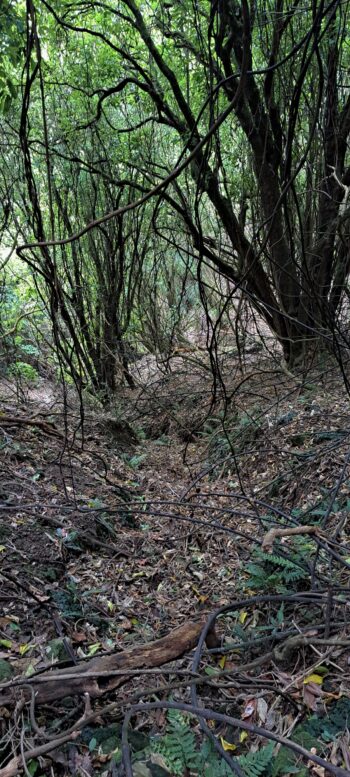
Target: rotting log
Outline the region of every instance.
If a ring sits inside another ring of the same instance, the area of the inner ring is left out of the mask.
[[[121,652],[95,657],[78,665],[56,671],[50,670],[31,678],[16,678],[12,682],[4,684],[0,690],[0,705],[7,705],[16,702],[20,696],[28,696],[29,684],[35,693],[35,705],[53,702],[68,696],[80,695],[86,693],[92,698],[99,698],[104,694],[124,684],[128,679],[128,672],[157,667],[178,659],[196,646],[206,620],[203,616],[202,620],[186,622],[160,639],[141,645],[136,645]],[[219,641],[213,631],[208,634],[207,643],[210,647],[219,646]]]
[[[18,416],[10,416],[0,413],[0,425],[10,425],[25,426],[36,427],[40,429],[45,433],[49,435],[64,439],[64,435],[57,429],[53,423],[43,420],[34,418],[30,418]]]

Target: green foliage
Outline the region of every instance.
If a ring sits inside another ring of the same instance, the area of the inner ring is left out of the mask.
[[[79,539],[79,533],[76,529],[66,533],[63,529],[62,531],[61,527],[56,529],[56,534],[63,546],[70,550],[74,550],[81,551],[82,549],[77,540]]]
[[[163,755],[167,764],[174,775],[182,775],[185,768],[195,770],[199,769],[201,762],[201,756],[196,747],[196,739],[184,715],[180,712],[176,710],[169,710],[168,717],[169,723],[167,732],[161,739],[154,743],[154,748]]]
[[[37,771],[40,767],[39,763],[36,759],[32,759],[28,764],[27,768],[30,776],[33,777],[36,775]]]
[[[334,94],[332,125],[341,148],[347,148],[347,87],[342,75],[349,67],[348,8],[336,3],[331,25],[320,16],[316,42],[299,90],[297,74],[308,45],[307,33],[315,21],[311,6],[301,15],[296,7],[281,13],[286,23],[279,32],[280,19],[271,2],[249,17],[250,34],[247,39],[247,58],[258,70],[234,107],[229,84],[220,82],[207,102],[208,86],[216,83],[220,71],[240,72],[241,3],[218,3],[209,15],[210,3],[128,1],[125,5],[59,3],[36,10],[37,29],[24,0],[2,0],[0,11],[0,102],[6,147],[1,168],[1,199],[11,213],[10,234],[18,229],[25,242],[55,233],[64,240],[89,222],[130,203],[160,182],[205,134],[214,117],[225,117],[214,138],[177,179],[172,190],[115,220],[106,220],[73,244],[67,241],[54,252],[23,255],[35,276],[35,293],[46,305],[55,326],[55,345],[72,380],[108,399],[116,391],[114,368],[122,360],[122,378],[130,380],[121,344],[131,336],[157,357],[170,357],[204,301],[216,333],[215,319],[230,301],[229,279],[248,292],[259,313],[276,332],[287,356],[294,336],[298,345],[306,332],[296,333],[295,311],[309,299],[308,319],[319,331],[328,330],[328,321],[319,320],[321,301],[345,286],[348,266],[342,261],[339,236],[329,228],[337,222],[340,200],[318,176],[333,165],[342,180],[344,164],[327,145],[328,98]],[[217,428],[209,447],[214,459],[253,443],[263,429],[259,414],[240,412],[231,429]],[[317,224],[334,236],[334,252],[317,257],[321,272],[310,266],[303,246],[311,246],[307,256],[315,258],[320,247]],[[258,224],[264,230],[273,210],[276,214],[260,255],[252,237]],[[329,226],[317,212],[323,197],[330,198]],[[16,102],[28,76],[27,116]],[[327,67],[327,50],[340,35],[333,69]],[[44,117],[48,133],[47,164],[43,164]],[[283,187],[294,169],[293,194]],[[259,119],[252,127],[252,93]],[[238,214],[234,237],[228,212]],[[329,276],[329,286],[318,290],[316,281]],[[206,259],[200,262],[199,235],[204,242]],[[24,145],[31,149],[23,176]],[[83,6],[84,32],[79,29],[79,14]],[[323,130],[311,137],[311,127]],[[337,298],[328,308],[337,311]],[[270,69],[277,56],[281,65]],[[331,276],[338,271],[339,281]]]
[[[246,777],[261,777],[266,773],[268,768],[270,765],[275,744],[271,741],[269,744],[263,747],[256,752],[240,756],[238,760],[240,765],[245,773]]]
[[[166,734],[160,738],[151,740],[151,750],[161,753],[168,767],[173,775],[182,775],[187,768],[200,777],[231,777],[232,771],[228,764],[218,756],[210,741],[206,739],[199,747],[187,716],[176,710],[170,710],[168,714],[169,723]],[[314,746],[321,756],[327,743],[333,740],[347,728],[350,717],[350,699],[344,697],[337,701],[325,715],[321,716],[315,714],[295,728],[290,740],[309,750]],[[287,747],[282,746],[274,757],[275,742],[270,742],[255,752],[249,752],[243,755],[235,756],[246,777],[282,777],[288,774],[304,777],[308,774],[308,769],[300,763],[300,757]]]
[[[10,110],[13,100],[16,96],[18,91],[18,74],[17,70],[24,53],[25,39],[25,3],[20,0],[2,0],[0,11],[0,113],[6,114]]]
[[[5,271],[0,278],[0,369],[9,375],[23,381],[34,382],[38,379],[38,371],[39,361],[47,367],[47,361],[40,352],[40,342],[48,324],[44,320],[42,310],[33,306],[31,280],[28,272],[22,271],[21,277],[17,277],[18,264],[14,259],[11,264],[11,272]]]
[[[36,382],[39,376],[37,370],[31,365],[25,362],[21,361],[16,361],[8,367],[8,374],[11,375],[17,379],[21,379],[25,380],[29,382]]]
[[[206,739],[199,748],[193,731],[190,727],[187,717],[177,710],[170,710],[168,714],[169,725],[166,734],[159,739],[152,742],[152,748],[162,754],[168,767],[174,775],[182,775],[185,769],[189,769],[202,777],[231,777],[232,771],[230,767],[224,760],[220,758],[210,742]],[[247,777],[262,777],[270,764],[275,743],[270,743],[256,752],[236,757],[239,764]]]
[[[146,454],[136,454],[131,457],[123,457],[126,462],[132,469],[137,470],[143,461],[146,457]]]
[[[253,561],[246,564],[245,569],[249,574],[248,579],[244,582],[245,587],[251,589],[259,591],[275,591],[279,593],[289,592],[297,589],[298,584],[308,579],[309,575],[308,571],[301,567],[306,565],[306,554],[301,550],[292,554],[290,558],[286,558],[275,553],[273,554],[267,553],[259,549],[255,549],[252,554]]]
[[[334,703],[324,716],[312,715],[304,726],[297,727],[302,731],[304,729],[309,735],[327,742],[331,741],[342,732],[349,727],[350,717],[350,698],[342,697]]]
[[[305,777],[309,772],[304,766],[300,765],[300,768],[297,768],[297,762],[299,761],[299,757],[290,749],[285,746],[281,747],[274,760],[273,764],[271,777],[281,777],[290,773],[295,774],[299,777]],[[319,744],[316,738],[310,736],[303,728],[299,732],[296,730],[291,738],[295,742],[300,745],[309,750],[313,747],[317,748]]]
[[[74,584],[67,584],[66,590],[59,588],[53,592],[52,596],[56,605],[61,612],[64,618],[69,619],[75,619],[83,616],[83,611],[78,598]]]
[[[18,349],[23,353],[29,356],[34,357],[38,357],[40,354],[39,349],[31,343],[26,343],[23,337],[19,336],[14,338],[14,342]]]
[[[350,699],[345,697],[336,701],[324,716],[313,715],[306,721],[298,725],[291,736],[291,740],[310,750],[312,747],[316,747],[317,753],[321,756],[327,742],[331,742],[345,730],[348,728],[350,717]],[[297,763],[300,758],[288,748],[283,746],[279,751],[273,762],[271,777],[278,777],[292,773],[300,777],[306,777],[309,771],[305,768],[297,769]]]

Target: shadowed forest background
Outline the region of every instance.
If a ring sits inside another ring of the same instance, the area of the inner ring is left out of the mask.
[[[0,603],[0,777],[58,775],[117,777],[281,777],[343,777],[350,774],[349,473],[350,285],[350,8],[347,0],[97,0],[2,0],[0,7]]]

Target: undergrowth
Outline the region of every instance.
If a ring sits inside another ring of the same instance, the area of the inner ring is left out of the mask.
[[[249,575],[244,582],[244,587],[253,591],[266,592],[276,591],[278,593],[289,593],[298,590],[298,587],[308,579],[310,574],[308,566],[308,560],[310,556],[310,545],[305,543],[303,546],[294,551],[289,552],[287,559],[284,548],[283,555],[279,555],[278,550],[282,548],[276,542],[276,551],[273,553],[268,553],[258,548],[252,552],[252,561],[245,565],[244,570]]]
[[[228,764],[219,757],[212,744],[207,739],[199,746],[190,718],[177,710],[170,710],[168,714],[168,726],[164,736],[151,740],[151,749],[161,754],[171,774],[175,777],[184,775],[186,770],[199,777],[231,777],[233,771]],[[315,748],[318,754],[325,756],[327,746],[347,729],[350,721],[350,698],[343,697],[335,702],[325,715],[313,715],[298,725],[291,736],[291,741],[300,745],[307,749]],[[296,777],[307,777],[310,769],[300,761],[299,756],[286,746],[279,747],[273,742],[264,743],[256,752],[237,755],[230,753],[231,757],[236,758],[238,763],[246,777],[282,777],[292,774]]]
[[[236,453],[243,450],[247,446],[251,445],[262,434],[264,421],[261,415],[261,411],[259,407],[254,407],[247,411],[238,411],[230,418],[224,418],[223,414],[213,415],[206,422],[203,427],[202,436],[209,438],[209,460],[215,462],[227,457],[231,453]]]
[[[168,726],[167,733],[159,739],[153,742],[153,749],[161,754],[174,777],[182,775],[186,769],[204,777],[231,777],[232,769],[224,760],[220,759],[211,742],[206,739],[198,748],[195,734],[187,717],[177,710],[170,710],[168,714]],[[262,777],[271,761],[274,743],[269,743],[256,752],[240,755],[237,759],[239,764],[242,768],[246,777]]]

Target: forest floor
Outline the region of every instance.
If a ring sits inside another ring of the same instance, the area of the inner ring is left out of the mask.
[[[59,738],[75,712],[78,719],[83,709],[76,697],[38,706],[35,717],[45,742],[56,733],[58,745],[39,752],[40,732],[33,730],[33,709],[23,696],[14,709],[5,694],[17,676],[29,682],[52,663],[57,669],[160,639],[177,627],[200,620],[203,624],[212,612],[225,608],[217,626],[220,647],[201,653],[200,704],[254,726],[249,735],[225,721],[210,724],[209,731],[244,775],[310,774],[319,777],[350,772],[349,730],[350,712],[350,630],[348,605],[350,542],[347,520],[350,503],[350,401],[338,369],[332,362],[298,380],[260,354],[252,355],[244,370],[228,355],[225,364],[225,389],[219,379],[214,403],[212,378],[206,366],[184,353],[173,361],[171,373],[148,364],[136,390],[122,389],[117,409],[102,410],[98,404],[87,400],[83,427],[78,399],[70,388],[63,399],[56,386],[42,379],[36,387],[17,387],[3,380],[0,386],[0,554],[1,558],[0,675],[1,730],[0,776],[9,777],[24,768],[28,774],[129,775],[119,763],[121,756],[120,729],[114,723],[123,719],[102,706],[116,699],[127,708],[131,698],[160,703],[157,711],[138,711],[133,723],[133,773],[137,777],[160,777],[168,774],[216,776],[234,773],[229,765],[204,751],[197,720],[171,716],[162,705],[165,699],[187,702],[188,679],[173,697],[169,691],[169,669],[159,668],[150,677],[131,673],[123,687],[94,702],[95,720],[67,747]],[[271,772],[270,738],[257,737],[256,726],[308,750],[311,761],[283,747],[274,751],[275,771]],[[171,663],[172,681],[193,668],[191,649]],[[271,539],[268,530],[292,528],[298,533]],[[195,749],[192,761],[189,752],[176,748],[176,737]],[[223,674],[222,686],[209,684]]]

